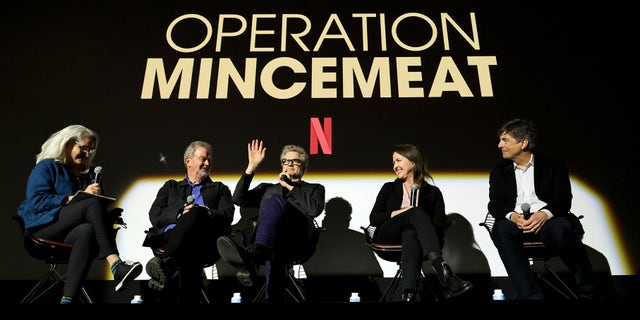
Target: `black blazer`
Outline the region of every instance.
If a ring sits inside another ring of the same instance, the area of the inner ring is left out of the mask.
[[[571,208],[572,196],[570,180],[567,167],[561,161],[535,153],[533,157],[534,161],[534,180],[535,192],[538,198],[548,204],[543,209],[548,209],[555,217],[563,216],[567,217]],[[503,219],[509,212],[513,212],[516,206],[517,190],[514,165],[513,161],[509,160],[505,160],[498,164],[491,170],[489,182],[490,187],[488,208],[489,212],[497,219]]]
[[[310,183],[303,181],[295,182],[295,186],[292,191],[287,193],[285,197],[288,203],[287,210],[292,210],[294,209],[310,219],[315,218],[323,212],[325,204],[325,189],[323,185],[315,183]],[[249,188],[254,176],[243,173],[235,188],[233,195],[233,200],[234,204],[240,207],[246,207],[261,208],[265,200],[269,199],[272,195],[284,195],[282,186],[277,183],[261,183],[251,190]]]
[[[150,232],[157,231],[161,234],[163,229],[168,225],[177,222],[177,214],[183,210],[187,197],[192,193],[192,188],[188,182],[184,179],[180,181],[169,180],[160,188],[149,212],[149,217],[153,227],[151,228]],[[201,194],[205,205],[212,211],[212,215],[219,216],[230,226],[232,222],[235,209],[232,200],[230,189],[224,183],[217,181],[213,181],[207,176],[202,182]]]
[[[391,219],[391,212],[400,209],[403,198],[403,180],[397,179],[392,182],[386,182],[382,187],[378,194],[374,205],[370,214],[370,224],[376,228],[385,222]],[[448,225],[448,220],[445,211],[445,205],[442,193],[439,188],[430,184],[423,182],[420,188],[418,204],[431,218],[432,222],[436,228],[440,238],[443,240],[444,234]]]

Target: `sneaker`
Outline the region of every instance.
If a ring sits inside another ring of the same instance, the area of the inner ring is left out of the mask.
[[[252,272],[249,270],[255,270],[255,266],[251,262],[247,255],[246,251],[241,249],[232,239],[226,236],[223,236],[217,239],[217,247],[220,254],[221,258],[236,268],[236,277],[241,284],[245,286],[253,286],[253,274],[254,276],[256,271]],[[242,258],[244,254],[245,258]]]
[[[122,261],[117,267],[114,273],[114,279],[116,282],[115,291],[121,290],[126,284],[140,275],[142,271],[142,267],[141,263],[137,262],[127,261]]]

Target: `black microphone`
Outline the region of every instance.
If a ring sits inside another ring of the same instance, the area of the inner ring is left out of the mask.
[[[528,220],[531,215],[530,208],[531,210],[531,207],[529,203],[523,203],[521,206],[522,212],[523,210],[523,215],[526,221],[527,220]]]
[[[94,183],[101,183],[101,178],[102,167],[100,166],[96,166],[94,169],[94,175],[95,173],[94,179]]]
[[[284,181],[285,182],[290,185],[293,185],[293,183],[291,179],[285,174],[283,174],[280,176],[280,180]]]
[[[417,200],[418,184],[415,184],[415,183],[411,185],[410,206],[417,207]]]

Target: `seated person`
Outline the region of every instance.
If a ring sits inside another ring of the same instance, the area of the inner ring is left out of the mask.
[[[400,243],[402,247],[401,265],[402,273],[401,285],[403,290],[402,301],[409,302],[415,301],[417,284],[423,261],[429,259],[444,290],[444,297],[449,298],[459,296],[474,287],[470,282],[460,279],[442,257],[445,231],[448,224],[443,196],[439,188],[428,182],[433,180],[428,171],[426,155],[416,146],[409,144],[402,144],[392,147],[392,156],[393,170],[398,177],[393,181],[385,183],[380,190],[370,214],[370,224],[376,228],[373,237],[374,242],[389,243]]]
[[[41,151],[36,157],[36,165],[32,170],[27,181],[26,199],[19,205],[18,214],[25,221],[25,235],[73,244],[60,304],[69,304],[73,302],[84,282],[94,257],[107,261],[116,280],[115,290],[120,291],[143,271],[140,262],[121,261],[116,244],[113,216],[107,209],[106,204],[95,197],[72,202],[77,191],[81,190],[93,194],[103,194],[102,184],[89,170],[97,150],[99,139],[94,131],[81,125],[70,125],[54,133],[42,144]]]
[[[323,185],[303,181],[302,177],[308,169],[309,155],[302,147],[294,145],[285,145],[280,155],[282,170],[277,176],[277,183],[262,183],[249,191],[249,188],[257,168],[265,158],[266,149],[262,141],[254,140],[248,144],[249,164],[236,186],[233,196],[234,203],[241,207],[252,207],[259,208],[259,216],[252,242],[247,248],[239,247],[230,237],[221,237],[218,241],[218,249],[223,259],[236,267],[238,280],[244,285],[252,286],[257,268],[264,263],[265,265],[267,303],[285,302],[286,264],[298,255],[304,255],[308,250],[315,231],[314,218],[323,213],[325,202],[325,190]]]
[[[579,289],[579,298],[592,299],[597,297],[596,277],[581,239],[581,234],[576,232],[576,227],[581,230],[580,222],[570,211],[572,196],[569,171],[561,162],[538,153],[534,153],[536,133],[534,125],[531,121],[520,119],[512,119],[502,124],[498,131],[499,142],[498,147],[501,151],[503,160],[490,171],[488,211],[496,218],[492,231],[492,239],[504,264],[514,291],[513,299],[544,299],[544,293],[535,281],[529,262],[522,245],[523,241],[540,241],[556,253],[572,272]],[[525,203],[530,206],[532,214],[528,218],[516,211]]]
[[[229,234],[235,208],[233,204],[230,189],[221,182],[212,180],[209,175],[212,163],[212,147],[208,142],[194,141],[189,144],[184,153],[184,163],[187,173],[182,181],[169,180],[160,188],[149,212],[152,228],[147,231],[147,236],[143,245],[153,248],[163,248],[164,252],[147,262],[146,270],[151,278],[148,283],[149,287],[155,290],[163,290],[170,279],[175,276],[179,276],[178,303],[199,303],[202,284],[203,267],[215,263],[219,258],[216,241],[220,236]]]

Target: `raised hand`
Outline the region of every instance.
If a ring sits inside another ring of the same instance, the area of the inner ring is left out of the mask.
[[[248,159],[249,163],[245,172],[248,174],[254,173],[256,169],[260,164],[264,160],[266,152],[266,147],[263,146],[263,140],[254,139],[249,143],[247,147],[248,153]]]

